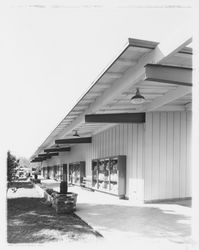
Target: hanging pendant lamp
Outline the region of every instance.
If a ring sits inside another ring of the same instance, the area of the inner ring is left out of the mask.
[[[136,94],[132,97],[130,101],[131,101],[132,104],[141,104],[145,102],[145,98],[140,94],[139,88],[136,89]]]
[[[78,130],[73,130],[73,136],[76,137],[80,137],[80,136],[77,131]]]

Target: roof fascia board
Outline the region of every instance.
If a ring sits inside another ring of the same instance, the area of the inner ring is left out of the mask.
[[[128,41],[129,46],[137,47],[142,48],[154,49],[159,43],[158,42],[148,41],[137,39],[129,38]]]

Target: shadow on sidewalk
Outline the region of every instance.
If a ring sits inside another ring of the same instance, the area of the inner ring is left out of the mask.
[[[77,214],[87,221],[91,225],[98,230],[106,237],[106,233],[114,233],[116,230],[120,235],[124,234],[133,235],[150,239],[167,239],[173,242],[178,243],[184,243],[189,242],[191,234],[191,218],[185,213],[184,215],[179,205],[178,210],[172,206],[164,205],[159,207],[147,206],[149,207],[137,206],[126,206],[118,205],[94,204],[82,203],[77,206]]]
[[[14,199],[9,199],[7,204],[8,212],[7,239],[8,243],[42,243],[56,241],[69,240],[81,240],[83,239],[100,237],[100,235],[96,232],[89,226],[77,216],[75,214],[57,215],[53,208],[46,204],[45,203],[44,199],[38,198],[16,198]]]

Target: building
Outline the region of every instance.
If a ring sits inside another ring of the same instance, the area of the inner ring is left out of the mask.
[[[127,45],[97,79],[92,86],[41,145],[33,155],[31,159],[34,164],[41,164],[42,173],[45,178],[54,178],[59,180],[63,178],[63,174],[66,173],[70,182],[87,186],[97,190],[125,197],[135,202],[150,202],[155,200],[184,198],[191,197],[191,137],[192,115],[192,49],[188,46],[191,41],[190,37],[177,37],[161,44],[149,41],[133,39],[129,39]]]

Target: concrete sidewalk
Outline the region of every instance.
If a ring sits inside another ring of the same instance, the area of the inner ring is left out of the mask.
[[[107,244],[127,244],[139,247],[148,245],[150,249],[189,249],[191,240],[191,209],[192,208],[174,204],[144,204],[136,205],[127,200],[121,200],[117,197],[98,192],[94,192],[88,191],[79,187],[69,187],[69,191],[72,192],[78,193],[76,214],[101,234],[103,235]],[[58,191],[59,191],[59,183],[51,180],[43,181],[43,182],[50,187]]]

